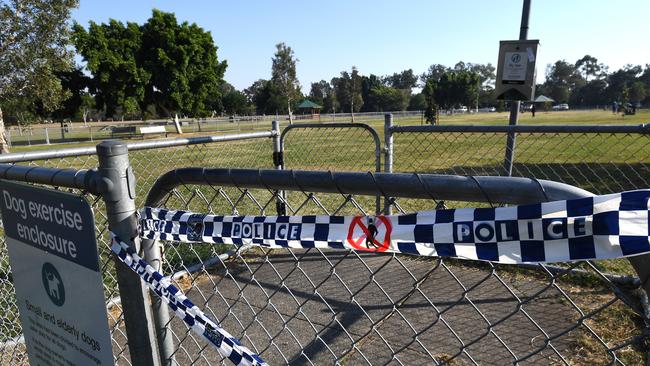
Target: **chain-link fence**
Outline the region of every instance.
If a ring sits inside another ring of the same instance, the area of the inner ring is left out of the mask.
[[[392,129],[394,139],[393,172],[418,172],[469,175],[504,175],[504,158],[506,154],[506,135],[511,130],[517,135],[512,176],[532,177],[557,181],[583,188],[597,194],[603,194],[650,187],[650,125],[635,126],[454,126],[396,127]]]
[[[595,263],[579,262],[560,270],[542,265],[524,267],[444,259],[317,249],[275,249],[253,248],[245,251],[221,245],[166,242],[164,248],[163,273],[172,274],[176,284],[200,307],[271,364],[450,364],[454,365],[549,364],[640,364],[645,362],[647,320],[639,301],[643,292],[639,284],[624,286],[610,282]],[[158,201],[165,208],[216,214],[273,215],[278,197],[275,185],[296,190],[287,198],[288,215],[365,215],[374,213],[372,192],[391,192],[391,197],[383,197],[394,203],[398,213],[408,213],[424,207],[433,208],[446,198],[472,206],[503,204],[503,186],[526,197],[528,202],[573,197],[570,192],[552,197],[546,183],[533,180],[527,182],[530,186],[519,186],[506,180],[487,185],[484,178],[455,178],[456,196],[446,197],[435,184],[439,177],[412,175],[404,182],[389,181],[363,174],[322,173],[317,176],[294,172],[285,172],[284,178],[263,179],[268,172],[220,171],[208,178],[178,173],[177,187]],[[172,355],[178,364],[219,364],[222,358],[188,330],[180,319],[172,319],[166,326],[172,335],[175,346]],[[322,187],[304,190],[306,185]],[[582,269],[579,276],[572,269]]]
[[[188,166],[223,167],[273,167],[272,154],[271,132],[249,135],[241,135],[179,140],[175,143],[164,141],[131,144],[129,156],[137,181],[136,206],[141,207],[151,186],[162,173],[170,169]],[[110,260],[111,253],[105,205],[100,197],[76,190],[74,192],[85,196],[93,209],[95,220],[101,272],[104,279],[104,290],[109,310],[109,322],[113,347],[113,353],[117,364],[131,364],[124,327],[124,319],[115,274],[114,262]],[[21,326],[19,321],[12,278],[4,236],[4,232],[0,228],[0,290],[3,296],[0,300],[0,306],[3,310],[0,314],[0,365],[14,365],[27,364],[27,360]],[[92,147],[67,150],[2,155],[2,162],[16,161],[28,166],[67,169],[95,169],[99,164]]]
[[[255,249],[240,253],[226,254],[232,247],[173,243],[165,246],[163,273],[173,274],[177,284],[200,306],[272,363],[331,364],[443,363],[460,364],[548,363],[581,364],[638,364],[645,361],[648,316],[641,309],[645,294],[637,277],[622,281],[605,273],[636,275],[627,260],[584,262],[554,266],[515,267],[453,260],[356,253],[313,249],[296,251]],[[527,130],[519,125],[513,174],[565,182],[600,194],[650,186],[650,137],[645,129],[624,132],[606,131]],[[373,188],[365,194],[350,194],[335,184],[328,193],[307,189],[309,181],[301,181],[291,190],[241,184],[203,185],[182,184],[165,199],[165,207],[221,214],[275,214],[278,200],[284,203],[288,214],[356,215],[378,213],[377,198],[383,196],[395,213],[427,210],[437,207],[483,207],[502,203],[489,193],[469,201],[432,194],[412,199]],[[507,130],[479,130],[455,126],[445,131],[394,129],[393,170],[468,175],[502,175]],[[147,142],[131,145],[130,160],[137,178],[136,207],[142,207],[148,191],[159,176],[170,169],[191,166],[205,167],[260,168],[277,166],[270,133],[230,141],[218,140],[170,145]],[[344,128],[329,124],[330,128],[295,128],[285,134],[283,164],[286,169],[375,171],[377,161],[376,135],[364,127]],[[101,198],[85,193],[94,210],[116,363],[131,364],[112,260],[108,261],[107,219]],[[0,300],[1,364],[26,364],[4,240],[0,245],[0,285],[4,300]],[[170,327],[176,347],[174,356],[179,364],[219,364],[220,357],[185,329],[180,320],[172,319]],[[0,162],[20,161],[33,166],[84,169],[95,168],[98,162],[92,151],[78,149],[66,154],[0,156]]]

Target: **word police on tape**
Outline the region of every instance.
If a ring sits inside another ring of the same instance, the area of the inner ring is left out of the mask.
[[[256,245],[274,248],[332,248],[374,252],[390,252],[426,256],[444,256],[504,263],[529,263],[618,258],[650,252],[650,229],[648,225],[650,190],[639,190],[615,194],[527,205],[491,208],[468,208],[427,211],[403,215],[381,216],[228,216],[206,215],[183,211],[174,211],[158,208],[144,208],[141,213],[141,235],[146,238],[188,242],[200,242],[239,245]]]

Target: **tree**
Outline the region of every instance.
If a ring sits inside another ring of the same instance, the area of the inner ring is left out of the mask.
[[[47,112],[57,108],[66,97],[56,73],[69,70],[72,66],[72,52],[67,48],[69,37],[68,21],[71,10],[79,3],[75,0],[18,0],[8,1],[0,0],[0,153],[8,153],[8,149],[2,114],[2,105],[9,99],[26,99],[30,105],[37,100]]]
[[[108,24],[97,24],[91,21],[87,32],[79,23],[74,25],[73,39],[78,52],[83,56],[87,69],[93,74],[92,85],[98,108],[105,110],[107,115],[123,119],[125,114],[136,113],[139,104],[143,104],[147,85],[150,81],[151,73],[144,69],[141,59],[142,32],[139,25],[131,22],[124,24],[115,20],[110,20]]]
[[[626,88],[629,97],[629,87],[636,81],[638,76],[641,75],[643,70],[640,65],[627,65],[608,76],[608,87],[606,92],[607,96],[610,100],[621,100],[624,91]]]
[[[377,86],[379,87],[374,87],[370,90],[369,97],[376,109],[375,111],[398,111],[405,110],[408,105],[410,93],[405,89],[398,89],[387,86]]]
[[[60,72],[58,74],[63,89],[69,96],[62,104],[61,108],[57,109],[52,113],[52,117],[60,119],[69,118],[78,115],[80,111],[88,100],[85,96],[90,85],[90,78],[84,74],[81,67],[75,67],[73,70]]]
[[[423,87],[427,82],[427,81],[431,79],[435,80],[439,80],[444,73],[450,70],[449,68],[444,65],[440,64],[432,64],[425,73],[423,73],[420,77]]]
[[[247,98],[245,94],[234,89],[224,94],[222,99],[224,111],[228,114],[233,115],[244,115],[249,114],[250,110]]]
[[[387,76],[384,81],[387,85],[397,89],[404,89],[409,91],[413,88],[417,86],[418,78],[414,73],[412,69],[408,69],[403,71],[399,73],[395,73],[391,76]]]
[[[575,102],[575,99],[571,99],[573,93],[586,84],[586,80],[581,74],[576,66],[563,60],[559,60],[553,64],[547,66],[546,75],[546,81],[543,85],[547,91],[556,102],[561,102],[565,103],[570,101]]]
[[[151,17],[142,27],[142,44],[140,52],[142,59],[142,66],[151,75],[146,87],[144,104],[154,104],[168,115],[179,113],[202,117],[208,115],[212,110],[217,109],[221,93],[219,87],[223,82],[223,76],[227,65],[226,61],[218,62],[217,51],[211,33],[193,23],[184,22],[179,24],[174,14],[154,9]]]
[[[646,92],[644,83],[640,81],[633,82],[629,89],[629,97],[632,102],[639,103],[645,99],[646,97]]]
[[[407,110],[412,111],[421,111],[426,109],[427,107],[426,98],[424,94],[425,93],[419,93],[411,96],[409,102],[409,106],[408,104]]]
[[[588,80],[596,78],[601,78],[605,76],[604,71],[606,74],[607,67],[601,63],[598,63],[598,59],[590,55],[586,55],[580,59],[576,61],[575,66],[585,80]]]
[[[606,96],[605,91],[607,87],[606,81],[602,79],[594,79],[587,82],[587,84],[575,91],[572,98],[574,102],[580,105],[587,106],[601,106],[605,105],[609,103]]]
[[[125,24],[111,19],[107,25],[90,22],[87,32],[79,23],[74,25],[74,44],[86,62],[86,67],[93,75],[92,83],[98,107],[105,109],[107,114],[120,116],[140,114],[151,106],[168,116],[178,113],[200,117],[208,115],[214,110],[220,108],[220,94],[219,87],[223,81],[223,75],[227,66],[226,62],[218,62],[217,48],[214,44],[211,34],[193,23],[178,23],[174,14],[153,9],[151,18],[142,26],[130,22]]]
[[[361,76],[361,94],[363,101],[363,105],[361,111],[365,112],[372,111],[377,111],[381,110],[377,102],[371,95],[371,90],[374,88],[384,87],[384,83],[382,79],[376,75],[372,74],[368,76]]]
[[[289,115],[290,123],[292,122],[292,103],[299,101],[302,97],[300,90],[300,85],[296,73],[296,64],[298,60],[294,56],[294,52],[290,47],[283,43],[276,44],[276,52],[272,60],[272,73],[271,82],[273,86],[272,90],[278,92],[270,95],[275,100],[279,99],[275,104],[284,104]]]
[[[465,70],[460,71],[449,71],[443,74],[440,79],[436,84],[435,89],[435,99],[439,105],[445,109],[450,109],[460,104],[469,105],[476,100],[478,93],[479,85],[479,78],[478,74]]]
[[[244,93],[247,97],[250,102],[255,105],[256,109],[256,114],[262,115],[266,113],[266,105],[269,98],[267,85],[269,84],[269,81],[264,79],[258,79],[248,88],[244,90]]]
[[[332,93],[332,87],[326,80],[322,80],[316,83],[312,83],[309,95],[309,99],[315,103],[324,106],[326,100]]]
[[[438,105],[435,97],[437,90],[438,85],[438,81],[441,76],[437,78],[433,77],[433,76],[426,80],[425,86],[424,84],[422,95],[424,95],[426,104],[425,115],[427,122],[434,124],[439,123],[439,121],[436,121],[438,109]]]
[[[337,98],[337,100],[343,112],[351,113],[360,111],[364,103],[362,95],[362,78],[354,65],[350,74],[346,71],[341,72],[341,76],[337,78],[333,78],[331,83],[335,91]]]

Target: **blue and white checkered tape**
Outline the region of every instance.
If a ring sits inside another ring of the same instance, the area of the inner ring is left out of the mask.
[[[650,189],[576,199],[507,207],[436,210],[403,215],[379,216],[220,216],[145,207],[141,212],[141,234],[142,238],[187,242],[199,242],[238,245],[255,245],[272,248],[325,248],[348,249],[369,252],[387,252],[426,256],[436,256],[507,263],[534,263],[616,258],[637,255],[650,252],[650,227],[648,223],[650,208]]]
[[[170,279],[157,272],[132,249],[111,232],[112,250],[120,260],[140,276],[152,291],[162,298],[175,313],[179,317],[196,333],[204,338],[218,350],[218,352],[234,364],[240,366],[258,366],[269,365],[258,356],[258,355],[247,348],[236,338],[222,328],[209,318],[183,294],[181,290],[172,285]]]

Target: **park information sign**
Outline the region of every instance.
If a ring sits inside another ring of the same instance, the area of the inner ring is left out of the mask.
[[[539,40],[525,40],[523,41],[501,41],[500,45],[497,72],[496,91],[497,99],[530,101],[534,99],[536,71],[536,65],[537,51],[539,44]]]
[[[99,270],[94,220],[90,207],[84,199],[76,195],[33,186],[0,180],[0,204],[7,245],[22,327],[31,365],[113,365],[113,360],[101,274]]]

